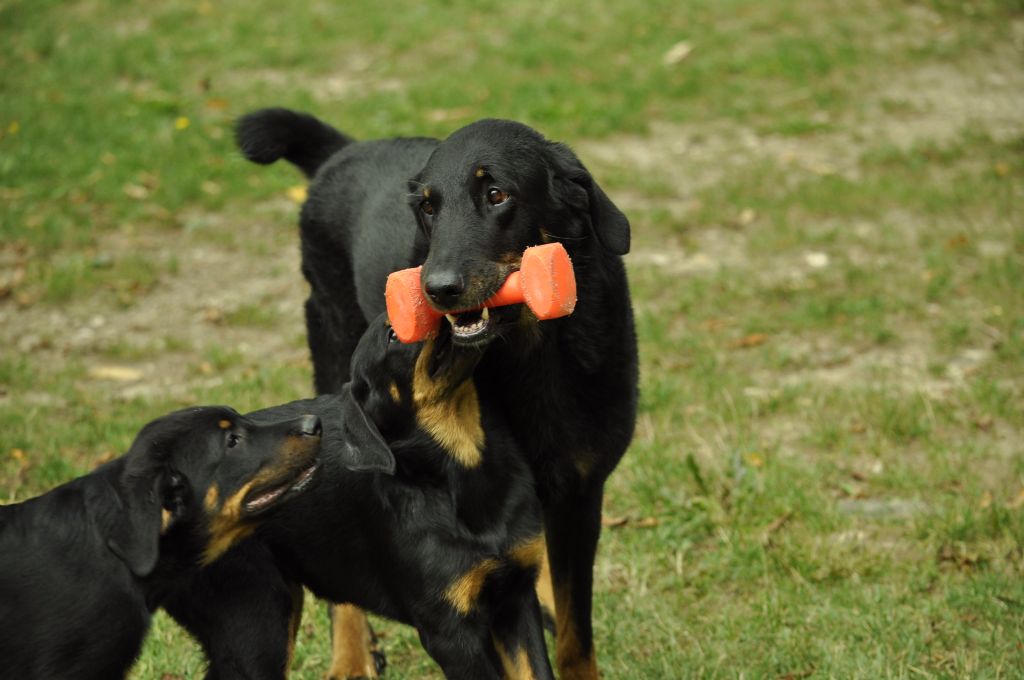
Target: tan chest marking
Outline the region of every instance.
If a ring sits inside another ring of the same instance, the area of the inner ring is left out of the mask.
[[[457,461],[466,468],[477,467],[482,461],[482,448],[485,441],[480,419],[480,409],[475,386],[471,380],[467,380],[453,390],[441,380],[435,381],[430,378],[428,367],[433,341],[428,341],[421,352],[415,368],[413,383],[413,396],[418,424]]]
[[[210,537],[202,558],[202,564],[207,565],[213,562],[237,542],[255,530],[255,524],[241,521],[241,504],[253,485],[251,480],[226,500],[216,515],[212,519],[210,527]]]

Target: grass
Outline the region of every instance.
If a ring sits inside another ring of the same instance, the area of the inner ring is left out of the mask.
[[[301,324],[302,287],[294,231],[298,174],[246,165],[231,146],[231,120],[252,108],[278,104],[312,110],[357,137],[446,133],[480,116],[516,117],[573,146],[634,224],[634,252],[628,257],[644,374],[635,444],[609,483],[605,514],[630,521],[605,531],[597,566],[596,629],[604,677],[1010,678],[1024,666],[1024,401],[1019,377],[1024,369],[1024,130],[1020,123],[1020,0],[837,3],[825,0],[551,3],[312,3],[282,8],[269,2],[71,2],[0,0],[0,214],[0,500],[18,501],[83,472],[124,449],[143,422],[186,403],[228,403],[244,410],[308,395],[311,381]],[[132,678],[195,677],[203,667],[199,650],[161,614]],[[292,676],[318,679],[328,666],[329,644],[323,606],[309,598]],[[439,677],[410,629],[379,621],[394,678]],[[97,379],[93,368],[131,367],[138,379]],[[692,49],[678,64],[662,58],[681,41]]]

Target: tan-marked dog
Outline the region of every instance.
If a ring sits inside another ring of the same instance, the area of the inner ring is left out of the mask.
[[[542,515],[528,464],[505,426],[502,412],[479,397],[473,373],[481,352],[453,344],[449,333],[417,345],[401,345],[382,316],[372,321],[352,357],[352,380],[340,393],[251,413],[253,420],[278,419],[297,413],[317,413],[323,424],[321,479],[317,488],[288,504],[258,529],[254,540],[245,542],[202,573],[196,584],[166,608],[201,641],[210,656],[210,677],[283,678],[288,660],[288,643],[296,611],[286,598],[287,584],[301,583],[322,599],[356,605],[415,627],[425,648],[449,678],[469,680],[525,679],[552,680],[535,586],[543,557]],[[373,641],[367,627],[337,628],[346,644],[367,647]],[[367,677],[379,672],[369,654],[355,671]]]
[[[303,273],[310,286],[305,313],[317,393],[335,393],[348,378],[348,360],[363,329],[383,309],[387,274],[420,264],[422,289],[433,310],[445,314],[456,344],[487,348],[476,370],[480,397],[499,405],[520,448],[528,458],[543,507],[550,587],[544,589],[555,606],[558,672],[562,680],[597,680],[599,673],[592,626],[593,569],[601,528],[601,510],[605,482],[627,449],[633,433],[638,397],[638,354],[628,282],[622,256],[630,250],[630,222],[568,146],[546,139],[540,132],[516,121],[483,119],[454,131],[444,140],[415,137],[357,141],[310,115],[284,109],[266,109],[243,116],[236,126],[238,147],[248,159],[264,165],[285,159],[311,179],[299,222]],[[483,315],[478,306],[498,290],[526,247],[560,241],[572,260],[579,300],[572,315],[539,323],[521,304],[496,308]],[[354,675],[340,663],[336,678]]]
[[[318,417],[308,415],[260,425],[223,406],[182,410],[149,423],[138,434],[128,453],[88,474],[27,501],[0,508],[0,677],[26,680],[123,678],[137,656],[153,613],[176,583],[215,559],[288,500],[312,486],[317,470],[321,427]]]

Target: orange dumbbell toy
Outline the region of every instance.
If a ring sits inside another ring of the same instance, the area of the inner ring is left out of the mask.
[[[538,319],[545,320],[567,316],[573,312],[576,302],[576,282],[570,258],[561,243],[552,243],[528,248],[524,251],[519,270],[510,274],[499,290],[483,304],[484,309],[520,303],[525,303]],[[430,306],[422,290],[420,279],[421,266],[392,273],[388,277],[385,294],[389,319],[398,338],[405,343],[421,341],[436,332],[443,314]]]

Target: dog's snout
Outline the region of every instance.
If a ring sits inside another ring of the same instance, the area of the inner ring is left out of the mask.
[[[457,272],[449,270],[442,270],[438,271],[432,271],[424,278],[424,291],[437,306],[448,309],[457,303],[465,291],[464,280]]]
[[[320,436],[322,431],[322,426],[320,418],[315,415],[305,415],[300,419],[299,428],[301,434],[309,436]]]

